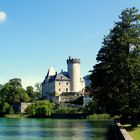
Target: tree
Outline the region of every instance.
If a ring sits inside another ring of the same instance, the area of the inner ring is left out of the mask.
[[[11,106],[6,102],[2,102],[4,101],[0,100],[0,115],[8,114],[10,112],[11,108]]]
[[[20,101],[18,102],[29,102],[31,100],[28,94],[25,89],[21,88],[23,87],[18,87],[17,90],[17,94],[20,98]]]
[[[48,101],[37,101],[33,103],[27,108],[27,111],[26,109],[27,114],[30,114],[34,116],[44,117],[49,116],[54,112],[55,105],[52,103]]]
[[[19,86],[21,86],[21,79],[17,78],[12,78],[14,79],[10,79],[9,82],[11,84],[16,87]]]
[[[92,114],[95,113],[101,113],[99,112],[98,111],[98,105],[96,100],[93,101],[95,102],[92,101],[88,103],[85,107],[86,111],[86,113]]]
[[[31,99],[32,102],[35,98],[35,94],[34,89],[32,86],[28,86],[26,89],[26,93],[28,94]]]
[[[12,106],[15,111],[17,107],[16,108],[16,104],[19,104],[21,102],[29,102],[30,100],[30,98],[24,89],[23,87],[22,89],[21,80],[17,80],[17,78],[15,79],[13,81],[13,79],[9,81],[9,82],[4,85],[0,92],[0,97],[3,103],[7,103],[6,102],[11,106]]]
[[[0,91],[3,87],[4,86],[0,84]]]
[[[120,115],[126,119],[130,118],[132,126],[138,126],[136,121],[137,115],[140,111],[140,106],[139,108],[140,100],[140,15],[137,9],[133,8],[123,10],[120,16],[120,21],[116,22],[114,28],[110,31],[109,35],[105,36],[102,47],[99,51],[96,59],[98,63],[94,66],[91,77],[92,81],[92,87],[95,94],[93,99],[98,100],[98,104],[101,108],[105,107],[107,112],[113,115]]]
[[[42,92],[42,84],[38,82],[38,83],[35,84],[36,92],[36,98],[41,98]]]

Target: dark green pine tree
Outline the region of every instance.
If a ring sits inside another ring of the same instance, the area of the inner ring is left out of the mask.
[[[116,22],[115,23],[114,27],[110,32],[108,36],[104,37],[103,46],[99,51],[96,59],[98,63],[94,66],[91,77],[92,81],[92,87],[94,91],[94,99],[98,100],[98,104],[101,108],[105,108],[106,112],[107,112],[113,115],[120,115],[126,119],[130,118],[132,126],[136,126],[137,113],[140,113],[140,15],[137,9],[131,8],[122,11],[121,15],[119,17],[120,21]]]

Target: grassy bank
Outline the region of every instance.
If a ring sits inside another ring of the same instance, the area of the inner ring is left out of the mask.
[[[108,114],[94,114],[87,116],[86,119],[93,119],[97,120],[100,119],[98,120],[107,119],[115,119],[119,117],[117,116],[115,116],[113,117]],[[2,117],[11,118],[27,118],[31,117],[31,115],[23,114],[7,114]],[[64,112],[64,114],[65,114],[65,113]],[[67,113],[66,112],[66,114],[67,114]],[[35,116],[35,118],[36,118],[36,117]],[[37,118],[38,118],[38,117],[37,116]]]
[[[4,117],[9,118],[25,118],[29,117],[29,115],[23,114],[8,114],[4,115]]]
[[[123,126],[125,127],[125,128],[129,133],[134,140],[140,140],[140,122],[138,126],[139,127],[134,128],[130,127],[132,126],[128,124]]]
[[[116,116],[112,116],[114,117],[110,116],[110,114],[93,114],[88,116],[87,115],[87,119],[100,119],[98,120],[103,119],[116,119],[120,117]]]

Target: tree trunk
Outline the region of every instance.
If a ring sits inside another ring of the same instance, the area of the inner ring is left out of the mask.
[[[136,115],[132,115],[131,120],[131,126],[133,127],[137,127],[137,116]]]

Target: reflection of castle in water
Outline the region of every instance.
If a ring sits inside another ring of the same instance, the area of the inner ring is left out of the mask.
[[[67,72],[62,71],[59,73],[55,72],[54,68],[51,67],[48,71],[47,76],[46,75],[45,79],[42,84],[42,96],[46,98],[49,98],[55,94],[56,95],[61,95],[63,93],[68,93],[72,92],[79,93],[77,92],[83,93],[85,88],[85,80],[81,77],[80,70],[80,59],[74,58],[69,57],[67,60]]]

